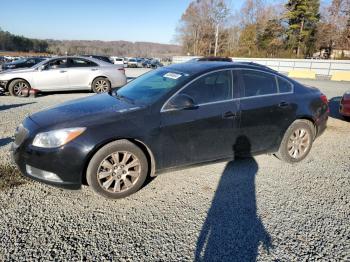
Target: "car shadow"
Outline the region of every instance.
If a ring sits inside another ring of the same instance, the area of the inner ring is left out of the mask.
[[[258,165],[253,157],[249,157],[242,159],[236,159],[228,163],[224,170],[217,188],[211,205],[197,241],[195,256],[195,261],[257,261],[258,249],[261,242],[267,251],[272,247],[270,235],[266,230],[257,212],[255,185],[255,177],[258,171]]]
[[[337,96],[339,97],[334,97],[329,100],[330,117],[341,120],[345,120],[341,114],[339,112],[339,105],[342,98],[342,96]]]
[[[45,97],[58,94],[93,94],[93,92],[89,90],[72,90],[70,91],[61,91],[53,92],[55,91],[43,92],[38,92],[36,95],[36,97]]]
[[[0,141],[0,147],[6,146],[7,145],[14,141],[13,138],[9,137],[5,137],[7,138],[1,138]]]
[[[30,102],[28,103],[13,104],[9,105],[0,105],[0,111],[3,111],[13,108],[21,107],[27,105],[37,103],[35,102]]]

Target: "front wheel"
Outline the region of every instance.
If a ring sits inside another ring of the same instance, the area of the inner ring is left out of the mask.
[[[21,97],[27,97],[29,94],[30,86],[28,82],[22,79],[16,79],[9,84],[9,92],[12,96]]]
[[[278,151],[276,154],[277,158],[289,163],[294,163],[302,161],[306,157],[310,151],[313,143],[314,137],[314,127],[312,123],[307,120],[296,120],[290,126],[285,133]]]
[[[92,90],[96,93],[101,93],[108,92],[111,88],[111,84],[109,80],[107,78],[103,77],[97,77],[92,83]]]
[[[88,184],[90,185],[95,192],[107,198],[117,199],[131,195],[141,188],[144,183],[148,173],[148,164],[146,156],[141,149],[134,144],[126,140],[119,140],[110,143],[101,148],[92,158],[88,166],[86,176]]]

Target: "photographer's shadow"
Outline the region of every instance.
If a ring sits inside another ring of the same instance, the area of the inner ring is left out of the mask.
[[[252,156],[244,159],[237,159],[227,164],[221,178],[211,205],[197,242],[195,257],[197,261],[256,261],[258,254],[258,249],[261,242],[267,250],[271,247],[271,241],[270,237],[257,213],[255,185],[255,179],[258,169],[258,164]],[[246,137],[238,137],[235,147],[235,150],[244,148],[246,152],[250,152],[250,143]]]

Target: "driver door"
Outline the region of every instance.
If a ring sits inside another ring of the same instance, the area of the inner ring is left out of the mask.
[[[229,70],[223,70],[216,72],[207,74],[201,77],[190,84],[173,97],[184,95],[193,99],[195,106],[189,108],[181,109],[172,108],[172,99],[165,105],[161,115],[161,142],[163,158],[160,164],[163,168],[168,168],[185,165],[226,158],[233,157],[233,149],[239,130],[239,120],[240,116],[239,105],[239,100],[235,99],[238,91],[238,87],[236,73]]]
[[[35,84],[34,88],[44,91],[54,91],[65,90],[69,89],[68,69],[67,66],[67,58],[60,58],[58,59],[50,60],[42,69],[38,69],[34,76],[34,80]]]

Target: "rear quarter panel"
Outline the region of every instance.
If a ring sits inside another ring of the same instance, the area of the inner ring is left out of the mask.
[[[120,87],[126,84],[127,83],[127,79],[125,75],[117,69],[124,67],[121,65],[113,65],[115,66],[102,67],[95,73],[91,81],[92,82],[94,78],[98,77],[99,76],[103,76],[107,77],[110,81],[113,88],[116,87]]]

